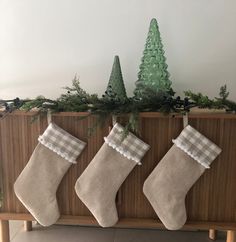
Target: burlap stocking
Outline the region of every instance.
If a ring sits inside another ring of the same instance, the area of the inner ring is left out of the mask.
[[[215,158],[220,154],[221,149],[216,145],[189,125],[181,132],[181,133],[177,139],[173,140],[174,144],[145,181],[143,189],[144,193],[154,209],[156,213],[167,229],[172,230],[176,230],[181,228],[185,224],[186,220],[185,198],[188,191],[210,165]]]
[[[17,179],[14,185],[15,194],[22,203],[41,225],[46,226],[51,225],[57,221],[60,215],[57,202],[56,195],[57,188],[66,172],[73,163],[75,163],[78,156],[85,147],[85,143],[81,141],[56,125],[56,124],[51,123],[45,131],[42,136],[39,137],[39,142],[34,151],[27,165]]]
[[[78,196],[81,200],[88,208],[102,227],[109,227],[115,225],[118,220],[117,211],[115,201],[116,194],[121,185],[131,171],[141,160],[149,148],[149,146],[131,133],[123,140],[122,139],[124,128],[120,125],[117,122],[106,139],[105,137],[105,142],[88,166],[76,182],[75,189]]]

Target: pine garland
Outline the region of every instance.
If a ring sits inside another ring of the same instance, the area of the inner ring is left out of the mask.
[[[236,102],[232,101],[228,99],[229,93],[227,90],[227,86],[225,85],[220,88],[219,97],[215,97],[214,99],[211,99],[207,96],[200,93],[193,93],[192,91],[188,91],[184,92],[187,97],[191,100],[192,100],[196,107],[200,108],[217,109],[223,109],[227,111],[225,112],[235,113],[236,111]]]
[[[11,100],[0,100],[0,107],[5,110],[1,114],[3,118],[8,113],[12,112],[17,109],[29,111],[32,110],[37,110],[38,114],[47,112],[49,110],[52,112],[88,112],[88,115],[95,115],[99,116],[98,123],[103,124],[106,119],[111,115],[117,116],[124,114],[130,114],[128,123],[125,129],[137,132],[138,130],[138,114],[141,112],[160,112],[165,114],[174,113],[181,113],[188,112],[193,107],[213,109],[224,109],[228,112],[232,113],[236,113],[236,102],[232,101],[228,99],[229,93],[225,84],[220,88],[219,97],[211,99],[207,96],[200,93],[195,93],[191,91],[186,91],[185,94],[186,97],[182,99],[179,96],[174,98],[174,92],[172,89],[168,92],[160,91],[156,92],[152,88],[146,87],[143,88],[143,94],[141,98],[136,96],[129,98],[119,98],[111,86],[108,86],[107,90],[103,96],[100,99],[97,94],[89,94],[80,87],[79,80],[75,77],[72,82],[72,87],[65,87],[66,93],[62,94],[58,99],[53,100],[40,96],[32,100],[22,100],[18,98]],[[93,126],[91,130],[96,129]]]

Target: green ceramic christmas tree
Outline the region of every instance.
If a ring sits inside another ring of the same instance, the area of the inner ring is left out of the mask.
[[[115,56],[111,74],[110,77],[107,88],[107,92],[111,91],[116,94],[116,97],[120,99],[126,99],[127,97],[124,83],[122,75],[120,63],[119,58],[119,56]]]
[[[141,97],[142,95],[142,91],[146,88],[150,89],[157,92],[161,91],[168,92],[171,88],[171,82],[169,79],[169,74],[167,69],[168,67],[166,63],[166,59],[164,55],[163,45],[161,39],[157,21],[156,19],[152,19],[150,24],[148,36],[146,42],[145,49],[143,53],[142,62],[140,66],[140,70],[138,74],[138,80],[136,83],[136,88],[134,92],[135,95]]]

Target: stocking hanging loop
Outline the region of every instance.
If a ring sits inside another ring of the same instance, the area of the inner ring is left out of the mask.
[[[117,122],[117,116],[116,115],[112,115],[112,126],[114,126]]]
[[[112,115],[112,126],[109,126],[109,133],[111,131],[113,126],[117,123],[117,116],[116,115]]]
[[[183,116],[183,128],[185,128],[188,124],[188,113],[186,112]]]
[[[48,126],[52,121],[52,115],[51,110],[48,110],[47,113],[47,120]]]

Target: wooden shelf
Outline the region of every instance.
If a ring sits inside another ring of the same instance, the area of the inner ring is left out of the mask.
[[[118,222],[114,227],[123,228],[140,228],[165,229],[164,225],[160,222],[154,219],[138,218],[121,218]],[[221,230],[236,230],[236,223],[230,223],[208,222],[202,222],[196,221],[198,222],[187,222],[182,229],[199,229],[206,230],[210,229]],[[61,215],[60,219],[57,222],[57,224],[66,225],[70,225],[91,226],[99,226],[99,225],[93,216],[79,216],[65,215]],[[31,221],[35,221],[31,214],[24,213],[0,213],[0,220],[14,220]]]

